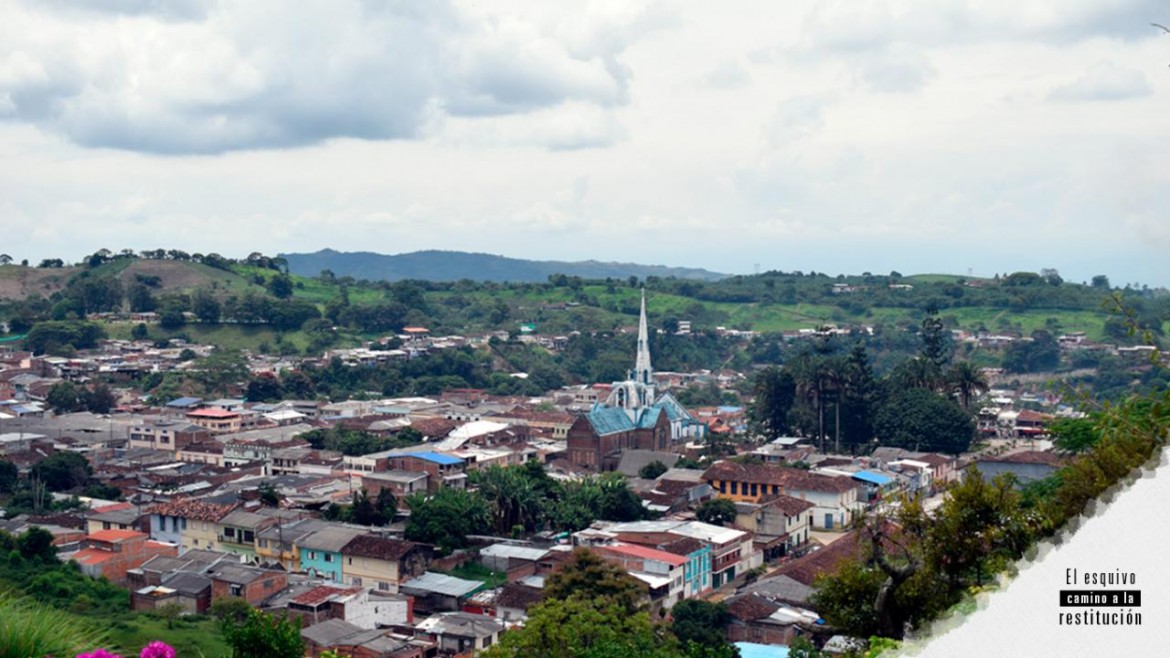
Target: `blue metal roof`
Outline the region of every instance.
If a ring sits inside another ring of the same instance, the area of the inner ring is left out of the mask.
[[[442,465],[450,465],[463,463],[463,459],[440,453],[432,452],[413,452],[408,455],[436,463]]]
[[[637,427],[642,428],[653,428],[657,422],[660,414],[662,413],[662,408],[657,406],[654,406],[644,409],[638,421]]]
[[[634,424],[622,409],[614,407],[596,407],[586,416],[598,436],[634,429]]]
[[[885,486],[893,481],[892,477],[869,471],[857,471],[852,477],[867,483],[879,486]]]
[[[181,397],[167,402],[166,406],[183,408],[196,405],[202,402],[202,398],[192,397]]]
[[[787,658],[789,654],[788,646],[778,645],[769,645],[745,642],[737,642],[733,645],[738,648],[740,653],[741,658]]]

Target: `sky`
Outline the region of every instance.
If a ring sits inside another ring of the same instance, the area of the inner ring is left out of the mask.
[[[628,261],[749,274],[755,271],[992,274],[1053,268],[1071,282],[1106,273],[1113,282],[1170,286],[1170,74],[1170,34],[1150,24],[1170,24],[1170,6],[1162,0],[938,0],[571,2],[313,0],[225,2],[210,0],[0,0],[0,251],[17,258],[76,260],[101,248],[171,248],[241,257],[253,252],[464,250],[531,259]]]

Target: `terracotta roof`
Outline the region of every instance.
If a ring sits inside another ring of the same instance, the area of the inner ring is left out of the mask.
[[[816,507],[814,503],[783,494],[775,494],[764,497],[760,500],[760,504],[778,508],[784,512],[787,516],[795,516],[806,510]]]
[[[991,462],[1025,464],[1042,464],[1057,467],[1061,467],[1065,465],[1066,459],[1052,452],[1030,451],[1024,451],[996,457],[982,457],[977,460],[980,462]]]
[[[114,543],[137,538],[147,538],[146,534],[141,532],[130,530],[110,529],[108,530],[102,530],[88,535],[87,539],[98,541]]]
[[[933,467],[936,467],[947,463],[954,462],[954,458],[934,453],[929,453],[913,458],[917,461],[920,461],[928,464]]]
[[[308,591],[292,599],[291,603],[310,606],[315,606],[325,602],[336,597],[348,596],[362,592],[363,588],[359,587],[347,588],[341,588],[326,586],[319,586]]]
[[[424,436],[434,438],[445,437],[458,426],[457,422],[443,418],[420,418],[418,419],[412,419],[410,426]]]
[[[727,602],[728,613],[741,620],[750,621],[766,618],[779,609],[779,605],[755,594],[746,594],[732,599]]]
[[[545,598],[542,590],[516,583],[508,583],[500,592],[496,598],[496,606],[501,607],[526,610],[531,606],[542,602]]]
[[[663,551],[677,555],[687,556],[694,552],[702,549],[704,544],[698,540],[690,537],[687,537],[679,540],[662,544],[658,547]]]
[[[835,569],[840,562],[857,555],[860,549],[858,531],[852,531],[837,539],[828,546],[787,563],[775,572],[775,575],[784,575],[807,586],[812,586],[818,576],[830,572]]]
[[[417,547],[431,548],[427,545],[372,535],[359,535],[346,544],[341,550],[342,555],[378,559],[390,561],[398,561]]]
[[[174,516],[193,520],[217,522],[237,507],[240,503],[217,504],[195,499],[181,499],[153,506],[147,510],[149,513],[170,516]]]
[[[89,549],[84,549],[73,554],[69,559],[79,563],[88,565],[99,564],[113,558],[116,554],[115,552],[91,548]]]
[[[673,553],[634,544],[617,544],[613,545],[596,546],[595,550],[600,553],[609,552],[644,559],[654,560],[675,566],[682,566],[687,562],[686,558]]]
[[[742,464],[727,460],[721,460],[710,467],[703,473],[703,478],[709,481],[716,480],[742,482],[772,485],[778,485],[787,490],[801,490],[835,492],[842,492],[857,488],[859,484],[846,477],[837,477],[813,473],[795,468],[757,464]]]

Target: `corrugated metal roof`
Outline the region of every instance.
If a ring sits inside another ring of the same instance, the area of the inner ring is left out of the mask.
[[[401,589],[427,592],[431,592],[454,597],[465,596],[484,586],[482,582],[462,579],[442,574],[431,572],[425,572],[422,576],[405,582],[401,584]]]
[[[633,430],[635,425],[622,409],[614,407],[597,407],[586,416],[598,436]]]
[[[859,471],[852,474],[853,478],[861,481],[879,486],[884,486],[892,482],[894,478],[870,471]]]
[[[450,465],[463,463],[463,459],[444,454],[433,452],[417,452],[409,454],[411,456],[442,465]]]

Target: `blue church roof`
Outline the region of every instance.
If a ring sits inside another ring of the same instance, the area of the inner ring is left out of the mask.
[[[622,409],[614,407],[596,407],[586,416],[598,436],[605,435],[634,429],[634,424]]]
[[[656,423],[661,412],[662,408],[657,405],[643,409],[637,426],[640,428],[653,428]]]

